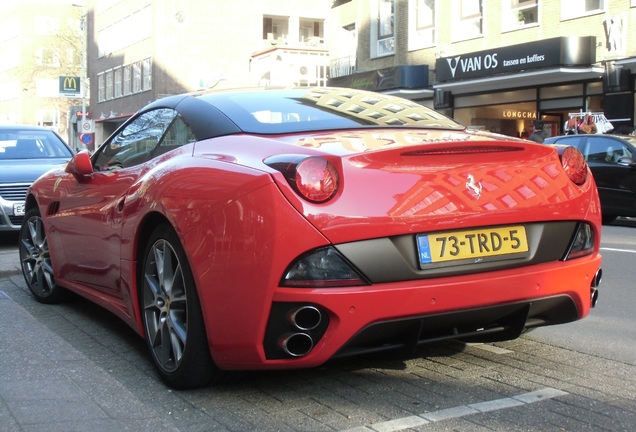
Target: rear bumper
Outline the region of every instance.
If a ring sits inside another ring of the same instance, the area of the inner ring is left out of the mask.
[[[583,318],[588,314],[592,305],[591,290],[601,263],[600,255],[596,254],[566,262],[559,261],[514,269],[509,269],[480,274],[381,284],[363,287],[322,289],[276,289],[273,300],[273,307],[261,336],[256,340],[233,340],[231,344],[217,343],[212,347],[213,356],[220,367],[227,369],[251,369],[315,367],[332,358],[375,351],[398,349],[410,349],[420,344],[447,339],[466,339],[486,341],[514,339],[526,328],[570,322]],[[301,332],[290,323],[288,310],[295,310],[300,305],[312,305],[323,314],[320,324],[306,332],[312,339],[309,349],[300,356],[289,355],[284,348],[284,337]]]

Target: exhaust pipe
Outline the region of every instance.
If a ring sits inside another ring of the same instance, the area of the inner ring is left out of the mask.
[[[289,322],[296,328],[300,330],[307,331],[317,328],[321,322],[322,318],[320,310],[313,306],[305,305],[289,312],[288,317]]]
[[[302,333],[295,333],[291,334],[285,335],[279,339],[279,346],[285,353],[293,357],[300,357],[309,353],[313,347],[313,340],[308,334]]]
[[[592,281],[591,288],[591,306],[595,308],[598,298],[598,288],[601,282],[602,276],[602,269],[599,268]]]

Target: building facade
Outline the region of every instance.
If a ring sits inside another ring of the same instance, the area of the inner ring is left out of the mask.
[[[88,2],[88,52],[92,110],[96,125],[96,142],[100,143],[131,115],[150,102],[168,95],[234,87],[265,85],[325,85],[329,61],[328,52],[325,47],[325,23],[331,7],[331,0],[299,0],[291,2],[283,0],[249,1],[192,0],[179,2],[164,0],[94,0]]]
[[[404,95],[444,112],[467,126],[520,137],[525,136],[534,119],[542,119],[550,136],[564,133],[570,119],[590,117],[609,120],[616,130],[634,126],[634,74],[636,70],[636,32],[630,30],[630,23],[636,23],[636,0],[334,0],[330,21],[330,32],[346,37],[347,43],[330,46],[332,52],[329,84],[359,87]],[[402,77],[410,70],[415,75],[408,79],[384,81],[380,78],[391,74]]]
[[[0,2],[0,84],[0,124],[28,124],[48,127],[59,133],[63,137],[68,139],[76,128],[77,112],[81,111],[81,79],[82,38],[81,25],[81,8],[75,7],[67,0],[21,0]],[[70,92],[62,91],[65,86]]]

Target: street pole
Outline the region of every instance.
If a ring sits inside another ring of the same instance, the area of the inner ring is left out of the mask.
[[[87,59],[87,55],[86,51],[87,47],[87,35],[85,5],[83,5],[82,8],[81,26],[82,34],[82,72],[81,81],[82,103],[82,122],[86,122],[86,86],[87,64],[86,66]]]
[[[78,136],[76,138],[79,142],[79,137],[83,132],[82,126],[86,120],[86,98],[87,64],[87,20],[85,0],[80,0],[73,2],[73,6],[77,7],[81,7],[81,14],[80,27],[82,34],[82,49],[81,72],[81,81],[80,85],[81,89],[82,109],[82,115],[78,132]]]

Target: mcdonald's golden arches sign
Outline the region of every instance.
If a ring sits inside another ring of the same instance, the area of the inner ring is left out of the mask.
[[[60,97],[80,97],[81,83],[80,77],[74,76],[59,76],[59,91]]]

